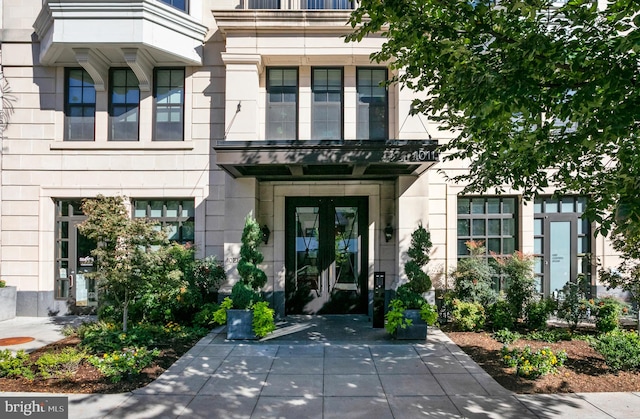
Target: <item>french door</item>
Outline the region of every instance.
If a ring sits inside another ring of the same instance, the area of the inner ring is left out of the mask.
[[[368,212],[367,197],[342,197],[308,198],[291,197],[286,199],[285,207],[286,217],[286,250],[285,263],[287,271],[285,310],[287,314],[327,314],[366,313],[368,293],[367,286],[367,216]]]

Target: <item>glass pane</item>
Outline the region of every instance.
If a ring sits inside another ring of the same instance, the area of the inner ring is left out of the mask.
[[[590,226],[587,220],[582,218],[578,218],[577,223],[577,230],[579,235],[584,235],[582,234],[588,235],[590,231]]]
[[[570,280],[571,250],[571,223],[568,221],[562,221],[560,222],[550,222],[550,253],[551,257],[550,264],[550,292],[561,290],[566,283]]]
[[[493,252],[497,254],[502,254],[501,247],[501,240],[498,238],[489,238],[487,241],[487,249],[489,252]]]
[[[556,199],[547,199],[545,203],[545,212],[548,213],[554,213],[558,212],[558,200]]]
[[[542,199],[538,198],[536,198],[534,202],[534,213],[538,214],[543,212],[542,209]]]
[[[504,214],[514,214],[515,212],[515,198],[504,198],[502,204],[503,207],[502,212]]]
[[[543,233],[543,220],[541,219],[534,219],[534,235],[542,235]]]
[[[182,241],[184,242],[189,241],[194,242],[195,224],[193,221],[187,221],[182,223]]]
[[[543,273],[543,258],[539,256],[538,256],[534,258],[534,272],[537,273]]]
[[[466,245],[467,239],[459,239],[458,242],[458,255],[462,256],[467,255],[469,255],[469,253],[468,249]]]
[[[195,215],[195,208],[194,206],[195,204],[193,200],[186,200],[182,202],[182,217],[194,217]]]
[[[500,235],[501,233],[501,220],[499,219],[491,219],[487,220],[487,225],[488,235],[494,235],[492,236]]]
[[[515,234],[515,220],[512,218],[508,219],[503,219],[502,222],[502,234],[508,236],[514,236]]]
[[[458,198],[457,205],[457,210],[458,214],[469,214],[470,212],[470,200],[465,198]]]
[[[169,240],[175,241],[179,240],[178,227],[178,222],[169,222],[171,223],[166,223],[165,227],[165,231],[167,231],[167,235]]]
[[[542,254],[543,252],[543,238],[534,238],[534,253],[537,254]]]
[[[577,238],[578,242],[577,251],[578,254],[588,253],[589,252],[588,243],[589,242],[587,236],[582,236]]]
[[[500,213],[500,199],[498,198],[491,198],[487,199],[487,213],[492,214],[496,214]]]
[[[457,232],[458,236],[470,236],[470,220],[466,219],[459,219],[457,222]]]
[[[581,197],[577,198],[576,212],[582,213],[585,211],[586,203],[587,200],[586,197]]]
[[[574,199],[571,197],[563,197],[561,201],[561,212],[566,213],[570,213],[574,212]]]
[[[472,220],[472,235],[475,236],[484,236],[486,233],[485,220],[483,219],[476,219]]]
[[[503,245],[503,254],[513,254],[515,251],[515,238],[504,238],[502,243]]]
[[[151,206],[150,217],[152,217],[157,218],[162,217],[163,203],[162,201],[151,201]]]
[[[60,242],[60,258],[65,258],[65,259],[69,257],[69,245],[68,241],[64,241]]]
[[[474,214],[484,214],[485,210],[484,209],[485,200],[482,198],[474,198],[472,201],[471,209],[471,213]]]
[[[60,229],[60,237],[63,238],[68,238],[69,236],[69,223],[65,221],[63,222],[61,222],[59,227]]]
[[[178,217],[179,201],[167,201],[167,204],[166,217],[176,218]]]
[[[145,217],[146,217],[146,213],[148,202],[148,201],[144,200],[146,201],[135,201],[134,217],[140,218]]]

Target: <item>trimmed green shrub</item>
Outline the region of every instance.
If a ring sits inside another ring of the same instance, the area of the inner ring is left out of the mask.
[[[463,301],[454,298],[453,303],[452,322],[455,329],[463,331],[471,331],[480,330],[484,327],[485,321],[485,312],[483,307],[479,303]]]
[[[526,305],[524,314],[525,316],[525,324],[528,329],[533,330],[540,330],[546,328],[549,317],[555,309],[556,303],[550,299],[543,299],[539,301],[531,301]]]
[[[536,280],[533,268],[534,261],[532,256],[523,254],[522,252],[516,251],[513,255],[505,257],[494,256],[498,272],[504,275],[506,288],[506,300],[508,301],[511,313],[515,322],[523,316],[524,308],[536,295]]]
[[[160,350],[156,349],[150,351],[145,347],[130,347],[121,350],[105,353],[101,356],[89,356],[88,361],[94,366],[99,369],[101,373],[110,378],[114,382],[118,382],[125,376],[136,375],[141,373],[143,369],[151,364],[154,358],[160,354]]]
[[[616,330],[603,334],[593,341],[592,346],[603,356],[608,367],[615,371],[636,371],[640,370],[640,338],[637,333],[619,330]]]
[[[31,368],[31,363],[29,355],[23,350],[18,351],[15,355],[8,349],[0,351],[0,377],[23,377],[29,380],[33,380],[35,376]]]
[[[486,249],[481,242],[473,241],[465,243],[471,256],[459,259],[456,268],[452,273],[454,284],[454,296],[461,301],[474,302],[486,307],[496,302],[498,298],[498,293],[492,288],[495,271],[489,264],[486,257]]]
[[[500,300],[489,306],[486,311],[487,321],[490,323],[492,330],[513,329],[515,323],[509,302],[505,300]]]
[[[612,297],[605,297],[596,301],[592,300],[589,300],[589,306],[593,315],[595,315],[596,320],[595,322],[596,328],[599,332],[604,333],[612,331],[619,327],[620,316],[622,315],[625,304],[618,300]]]
[[[264,337],[275,330],[274,314],[275,314],[274,310],[270,308],[267,302],[256,302],[252,307],[253,311],[253,320],[252,327],[256,336],[260,338]]]
[[[504,344],[510,344],[521,338],[520,333],[512,331],[508,329],[500,329],[502,330],[495,331],[492,336],[497,341]]]
[[[39,374],[44,378],[62,378],[72,376],[78,369],[82,360],[86,358],[86,354],[74,348],[68,347],[57,353],[51,352],[46,352],[39,357],[35,363],[38,369]]]

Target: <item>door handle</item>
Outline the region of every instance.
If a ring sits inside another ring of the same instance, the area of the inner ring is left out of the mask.
[[[70,288],[73,287],[73,275],[69,275],[68,280],[69,278],[69,286]]]

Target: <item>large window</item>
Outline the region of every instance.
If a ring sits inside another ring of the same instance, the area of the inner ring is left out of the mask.
[[[273,140],[293,140],[297,139],[298,77],[298,70],[294,68],[269,68],[267,71],[267,103],[266,138]]]
[[[96,94],[93,81],[89,75],[84,69],[78,68],[67,68],[65,77],[65,140],[70,141],[93,141],[95,133],[95,124]]]
[[[178,141],[183,140],[184,134],[184,108],[185,100],[184,91],[185,73],[184,69],[156,69],[154,80],[155,114],[155,128],[154,139],[159,140]]]
[[[488,254],[505,255],[511,255],[516,249],[516,197],[458,197],[457,214],[458,257],[464,257],[469,255],[466,242],[473,240],[483,242]]]
[[[567,282],[571,281],[575,282],[579,276],[584,276],[590,284],[592,279],[591,244],[591,225],[587,219],[582,216],[587,203],[585,197],[563,196],[559,197],[541,197],[536,199],[534,203],[534,245],[535,263],[534,270],[539,281],[539,291],[546,296],[557,296]]]
[[[180,10],[187,12],[188,10],[188,0],[159,0],[162,2],[172,6]]]
[[[148,200],[134,200],[134,218],[148,218],[159,222],[161,227],[167,229],[169,240],[175,241],[181,243],[194,242],[195,220],[195,207],[193,199]]]
[[[110,140],[121,141],[134,141],[138,140],[140,95],[138,81],[132,70],[128,69],[112,69],[110,73],[109,134]]]
[[[383,84],[387,78],[387,70],[384,68],[358,68],[357,73],[357,139],[369,139],[376,140],[387,139],[388,135],[388,104],[387,89]]]
[[[333,140],[342,138],[343,87],[343,76],[341,68],[314,68],[312,74],[312,139],[316,139],[320,140],[329,139]]]

